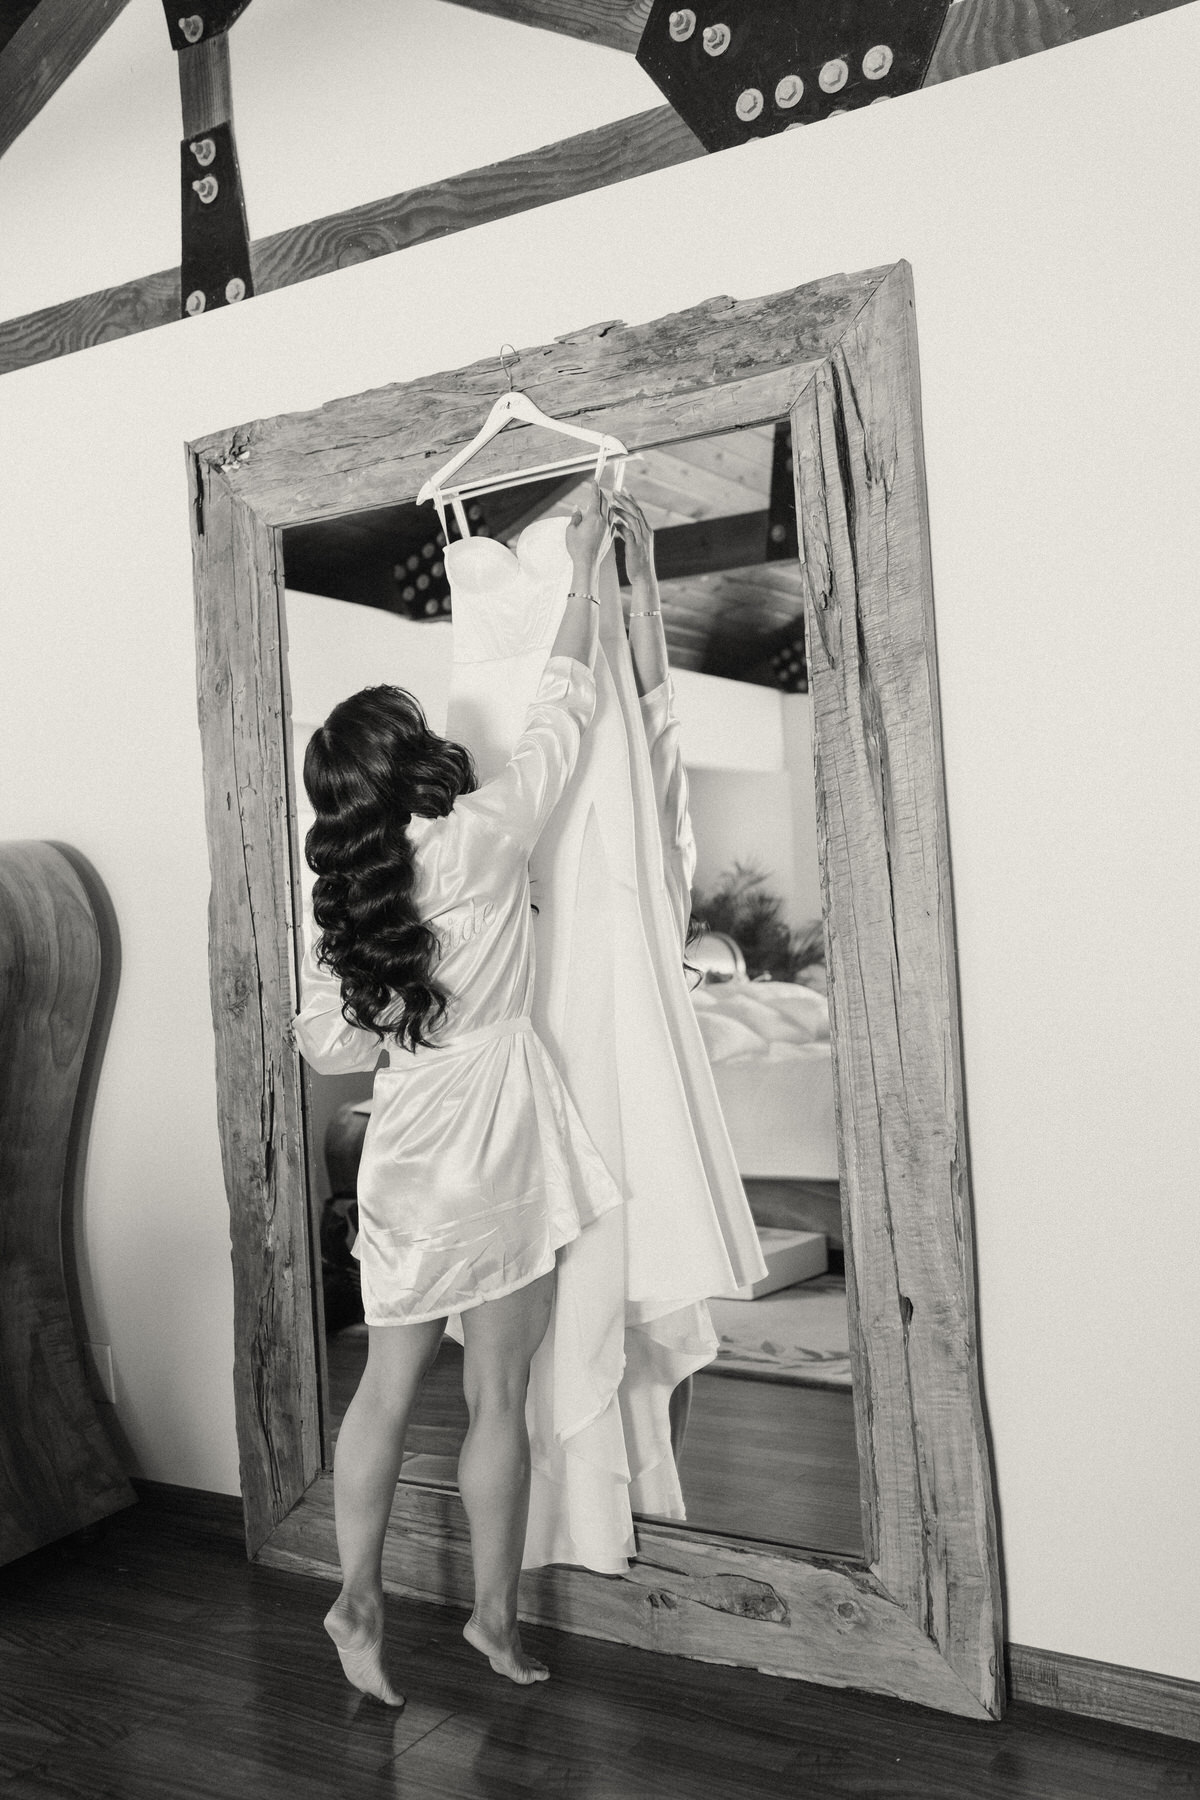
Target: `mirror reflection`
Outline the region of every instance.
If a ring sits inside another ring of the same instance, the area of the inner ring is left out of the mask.
[[[770,1542],[860,1555],[862,1546],[850,1374],[811,739],[789,434],[783,422],[645,451],[626,463],[612,516],[627,522],[603,562],[600,638],[615,669],[619,629],[629,685],[602,710],[531,871],[538,967],[561,996],[541,1035],[567,1045],[567,1083],[598,1146],[658,1211],[639,1243],[635,1226],[606,1247],[641,1284],[616,1347],[663,1402],[664,1444],[627,1403],[623,1434],[646,1464],[633,1490],[640,1516],[678,1517],[676,1476],[690,1527]],[[469,744],[484,781],[500,772],[546,652],[545,633],[520,626],[555,589],[567,522],[587,501],[589,475],[574,473],[479,492],[440,522],[432,506],[409,503],[284,532],[296,826],[301,844],[313,820],[299,775],[309,737],[340,701],[364,688],[392,682],[417,697],[433,730]],[[310,1168],[320,1232],[330,1400],[327,1457],[364,1365],[366,1342],[357,1240],[360,1160],[372,1109],[373,1074],[307,1072]],[[461,1344],[448,1332],[424,1381],[409,1426],[401,1479],[453,1487],[467,1422]],[[705,1072],[683,1079],[697,1144],[683,1144],[653,1034],[662,1028],[655,957],[672,963]],[[628,855],[646,889],[651,842],[660,844],[658,882],[657,949],[598,974],[594,952],[628,898],[620,857]],[[761,1258],[694,1312],[681,1308],[689,1268],[710,1269],[709,1237],[749,1233]],[[627,1153],[606,1139],[604,1096],[628,1117],[641,1095],[643,1149]],[[472,595],[467,568],[519,571],[507,619],[492,579]],[[714,1197],[711,1208],[690,1214],[685,1159],[698,1155]],[[596,1304],[605,1276],[585,1269],[559,1307]],[[575,1380],[613,1336],[584,1321]],[[621,705],[627,744],[646,733],[619,784]],[[305,943],[312,945],[311,871],[302,869]],[[614,1449],[589,1424],[593,1470]],[[648,589],[638,560],[651,545],[658,586]],[[566,857],[579,878],[570,906],[561,880]],[[722,1158],[748,1209],[739,1221]],[[491,549],[455,550],[465,532]],[[553,1560],[584,1560],[559,1541]]]

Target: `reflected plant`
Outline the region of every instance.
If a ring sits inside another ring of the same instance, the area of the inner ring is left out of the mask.
[[[802,979],[802,971],[825,962],[823,926],[819,919],[794,928],[786,920],[782,897],[768,889],[769,872],[753,863],[734,862],[710,892],[694,891],[692,897],[693,919],[701,929],[726,933],[741,947],[749,979],[766,978],[793,982]]]

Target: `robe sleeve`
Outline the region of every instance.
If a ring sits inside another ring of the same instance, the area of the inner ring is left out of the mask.
[[[341,1074],[374,1069],[384,1045],[375,1034],[348,1023],[342,1015],[342,996],[340,982],[329,970],[319,966],[311,944],[305,952],[300,974],[301,1008],[293,1022],[295,1041],[306,1062],[322,1074]]]
[[[594,713],[596,694],[593,672],[572,658],[555,655],[548,660],[536,695],[530,706],[523,731],[503,772],[466,799],[465,809],[517,843],[527,852],[531,850],[570,778],[577,761],[582,733]]]
[[[695,875],[697,853],[689,813],[687,776],[682,757],[680,726],[674,712],[672,684],[669,679],[642,697],[641,710],[648,746],[656,807],[663,847],[665,882],[681,945],[685,945],[691,913],[691,890]]]

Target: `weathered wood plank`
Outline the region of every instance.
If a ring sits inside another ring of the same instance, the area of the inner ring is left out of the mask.
[[[0,375],[180,320],[180,275],[177,267],[54,305],[0,324]]]
[[[625,1576],[599,1576],[579,1568],[551,1567],[522,1574],[521,1617],[531,1622],[664,1653],[745,1667],[831,1686],[862,1688],[974,1718],[987,1715],[927,1639],[866,1570],[847,1560],[769,1550],[642,1524],[637,1529],[638,1557]],[[469,1539],[461,1500],[450,1492],[405,1483],[398,1488],[384,1558],[385,1586],[392,1592],[469,1607],[474,1596]],[[308,1492],[303,1505],[278,1527],[256,1559],[265,1564],[335,1577],[337,1568],[331,1475],[323,1475]]]
[[[724,296],[651,324],[629,327],[611,320],[519,353],[519,386],[554,416],[589,425],[598,417],[631,448],[779,418],[879,284],[886,271],[874,270],[816,281],[795,293],[742,302]],[[205,437],[191,446],[198,456],[223,468],[234,491],[276,526],[410,498],[448,450],[469,437],[504,383],[495,359],[339,401],[313,411],[257,421]],[[512,427],[476,457],[471,469],[480,476],[537,460],[537,434]]]
[[[698,141],[670,107],[662,107],[501,162],[281,231],[251,246],[256,292],[266,292],[421,243],[687,161],[703,153]]]
[[[1069,43],[1187,4],[1190,0],[963,0],[950,8],[922,86],[929,87]]]
[[[475,11],[570,36],[589,42],[633,53],[637,50],[653,0],[452,0],[453,4]]]
[[[219,472],[191,462],[199,708],[212,884],[209,920],[210,971],[223,1165],[230,1206],[235,1288],[235,1400],[248,1545],[252,1553],[296,1502],[321,1466],[314,1288],[305,1197],[303,1132],[298,1067],[288,1043],[293,991],[280,630],[282,583],[272,532],[233,496]]]
[[[898,264],[847,332],[792,414],[814,716],[818,824],[824,889],[851,1336],[868,1561],[988,1708],[1001,1704],[1000,1609],[995,1518],[978,1375],[970,1202],[956,996],[957,992],[912,288],[908,265]]]
[[[182,135],[186,138],[192,137],[232,118],[232,96],[229,36],[224,32],[193,45],[188,45],[177,52],[182,118]]]
[[[129,0],[41,0],[0,52],[0,157],[11,146],[88,54],[127,5]]]
[[[49,843],[18,841],[0,845],[0,1564],[9,1562],[132,1503],[134,1497],[90,1397],[68,1294],[62,1252],[64,1189],[69,1142],[100,980],[101,952],[96,920],[81,880],[64,855]]]
[[[312,446],[289,479],[282,446],[250,444],[244,426],[201,452],[229,465],[230,480],[276,525],[310,522],[344,512],[412,500],[440,457],[472,435],[500,388],[483,363],[476,389],[456,392],[445,375],[439,392],[414,395],[413,413],[376,411],[369,403],[355,416],[364,438],[354,445],[328,440],[328,448]],[[558,380],[533,377],[522,385],[546,411],[586,427],[608,430],[633,450],[669,442],[681,431],[697,436],[736,429],[786,415],[811,366],[802,362],[713,389],[688,386],[685,371],[676,371],[678,385],[674,392],[622,392],[611,408],[596,400],[601,387],[582,370]],[[540,459],[536,436],[514,427],[505,432],[503,446],[489,444],[472,462],[473,474],[499,469],[512,474]],[[575,405],[571,397],[573,386],[583,393],[587,404]],[[421,421],[426,425],[425,435],[408,427]]]

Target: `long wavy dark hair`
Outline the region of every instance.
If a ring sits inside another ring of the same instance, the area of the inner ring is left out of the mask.
[[[413,1048],[429,1044],[428,1032],[444,1018],[449,997],[436,981],[439,940],[414,907],[415,861],[407,830],[411,816],[447,816],[456,798],[478,786],[469,751],[431,732],[418,701],[402,688],[382,686],[362,690],[338,705],[308,742],[302,775],[316,818],[305,839],[306,859],[317,877],[313,891],[313,914],[322,934],[316,947],[317,960],[340,979],[346,1021]]]

